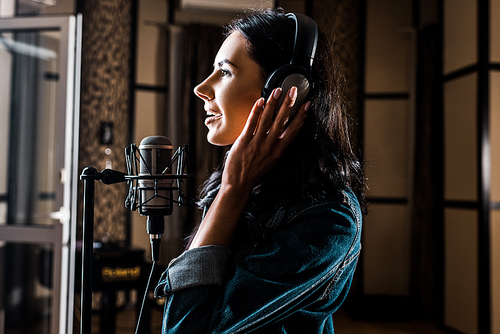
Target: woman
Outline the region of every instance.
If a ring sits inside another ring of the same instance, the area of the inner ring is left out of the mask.
[[[214,145],[232,145],[222,165],[206,181],[199,204],[204,211],[203,219],[190,237],[186,251],[172,262],[162,276],[155,295],[167,296],[163,322],[163,333],[333,333],[332,315],[342,303],[349,289],[360,249],[362,195],[364,186],[360,164],[351,151],[346,117],[338,89],[339,85],[328,44],[324,35],[320,33],[316,55],[310,74],[314,85],[311,101],[305,103],[289,123],[288,117],[297,97],[297,90],[294,86],[288,91],[274,90],[267,101],[260,97],[266,77],[277,68],[290,62],[294,41],[295,22],[279,11],[268,11],[252,14],[229,24],[225,40],[216,56],[212,74],[195,88],[195,94],[205,101],[207,140]],[[281,94],[286,94],[284,102],[274,115],[277,102]]]

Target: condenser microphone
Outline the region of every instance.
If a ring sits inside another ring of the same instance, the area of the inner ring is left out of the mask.
[[[172,173],[172,152],[173,148],[172,143],[167,137],[161,136],[150,136],[143,139],[139,145],[140,163],[138,187],[139,193],[139,203],[138,210],[140,214],[147,217],[147,232],[150,236],[153,260],[156,261],[159,257],[159,245],[164,229],[164,217],[172,213],[172,189],[173,179],[163,178],[161,177]]]

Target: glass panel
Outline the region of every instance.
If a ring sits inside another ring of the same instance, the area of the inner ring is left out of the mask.
[[[364,153],[366,158],[366,172],[369,185],[368,196],[394,197],[407,197],[408,163],[409,154],[408,147],[408,101],[376,101],[366,101]]]
[[[444,85],[445,149],[444,156],[445,166],[445,200],[468,200],[472,201],[476,200],[477,191],[476,187],[477,183],[477,146],[477,119],[476,88],[477,74],[472,74],[449,82]]]
[[[63,203],[60,176],[62,153],[64,142],[56,139],[63,137],[64,117],[57,117],[58,85],[59,75],[58,71],[60,31],[32,31],[4,32],[0,31],[0,57],[2,61],[0,68],[0,95],[5,98],[0,101],[0,118],[5,121],[0,126],[2,130],[1,146],[0,185],[0,224],[31,225],[51,225],[55,221],[50,218],[50,214],[59,210]]]
[[[500,62],[500,0],[490,0],[490,41],[491,45],[490,50],[490,55],[491,53],[490,60],[492,62]]]
[[[409,89],[409,62],[411,42],[410,34],[404,32],[404,27],[411,27],[411,1],[384,1],[378,0],[367,2],[366,42],[366,86],[365,90],[368,92],[407,92]]]
[[[477,1],[465,0],[448,0],[444,2],[444,74],[476,63],[477,59]]]
[[[37,333],[42,334],[51,332],[52,313],[50,313],[53,295],[52,278],[53,247],[49,244],[7,243],[3,241],[0,245],[0,289],[4,289],[0,295],[0,319],[4,318],[0,323],[0,332],[7,334]]]
[[[492,210],[491,213],[491,237],[490,241],[491,249],[491,282],[500,282],[500,210]],[[495,316],[492,317],[492,333],[500,333],[500,317],[494,315],[500,314],[500,284],[492,284],[491,287],[492,305],[491,310],[491,314]]]
[[[139,1],[138,20],[137,19],[138,27],[136,73],[136,83],[155,85],[166,85],[166,77],[167,69],[164,67],[169,63],[164,59],[168,59],[167,52],[167,30],[163,28],[167,23],[167,2],[157,1]]]
[[[408,296],[409,292],[410,248],[408,214],[408,210],[406,205],[392,205],[370,204],[370,213],[366,218],[366,222],[363,227],[364,228],[363,243],[363,285],[365,294],[382,295],[390,295],[395,296],[399,295]]]
[[[500,95],[497,93],[500,92],[500,72],[491,72],[490,77],[490,114],[489,112],[490,122],[491,164],[491,201],[496,202],[500,202]]]
[[[3,0],[1,1],[0,2],[0,17],[13,17],[15,14],[15,1],[17,0]]]
[[[477,210],[453,209],[445,209],[445,301],[444,320],[446,325],[459,331],[465,333],[477,334],[477,271],[477,229]]]
[[[165,94],[153,92],[143,92],[137,91],[135,97],[135,110],[141,112],[136,112],[134,122],[136,128],[135,143],[140,143],[141,140],[152,133],[160,133],[161,124],[165,120],[161,119],[164,114],[166,100],[165,98]],[[121,152],[117,152],[117,154],[124,154]],[[151,123],[151,119],[156,121]]]
[[[73,302],[74,258],[76,214],[76,185],[78,177],[74,155],[78,133],[75,121],[79,121],[79,109],[74,107],[72,99],[79,96],[74,91],[74,75],[78,79],[80,62],[78,55],[80,40],[75,38],[75,28],[81,29],[81,16],[60,15],[51,17],[0,18],[0,151],[0,240],[0,273],[0,333],[46,333],[72,332]],[[20,302],[27,311],[23,325],[16,321],[20,314],[15,309]],[[52,269],[43,270],[38,267],[48,260]]]
[[[7,188],[8,190],[7,181],[8,160],[9,146],[9,135],[10,113],[10,91],[12,67],[12,55],[4,48],[2,43],[0,43],[0,78],[2,78],[0,81],[0,116],[3,121],[0,124],[0,224],[6,222],[7,218]],[[3,38],[7,38],[7,34],[3,34]]]

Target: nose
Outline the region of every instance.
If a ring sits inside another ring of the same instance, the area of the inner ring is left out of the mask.
[[[209,77],[195,87],[194,90],[195,95],[199,97],[200,99],[208,101],[212,100],[214,97],[213,89],[209,83],[209,78],[211,77]]]

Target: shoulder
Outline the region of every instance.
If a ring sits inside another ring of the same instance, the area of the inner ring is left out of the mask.
[[[251,253],[241,259],[240,264],[247,268],[260,268],[262,262],[280,264],[286,263],[292,270],[302,271],[306,268],[324,273],[331,273],[347,263],[352,263],[357,257],[361,248],[361,218],[359,205],[352,191],[346,190],[337,196],[307,203],[299,203],[288,209],[281,223],[273,229],[273,219],[267,220],[268,228],[272,229],[261,242],[257,243]]]
[[[278,221],[281,228],[289,228],[303,224],[307,225],[311,224],[328,225],[337,225],[354,228],[359,228],[362,220],[362,214],[360,205],[355,195],[351,189],[347,188],[332,195],[322,197],[319,199],[304,201],[300,201],[290,205],[281,207],[266,222],[266,227],[272,230],[279,226],[274,226]]]
[[[314,249],[317,255],[321,253],[330,254],[332,248],[338,248],[349,249],[348,253],[356,252],[361,241],[361,235],[362,219],[360,206],[353,192],[348,189],[338,193],[338,195],[327,197],[320,200],[297,203],[287,208],[283,207],[279,208],[273,216],[263,222],[266,231],[264,239],[256,245],[255,251],[259,252],[259,249],[273,247],[280,249],[286,249],[295,248],[303,250],[305,245],[310,249]]]

